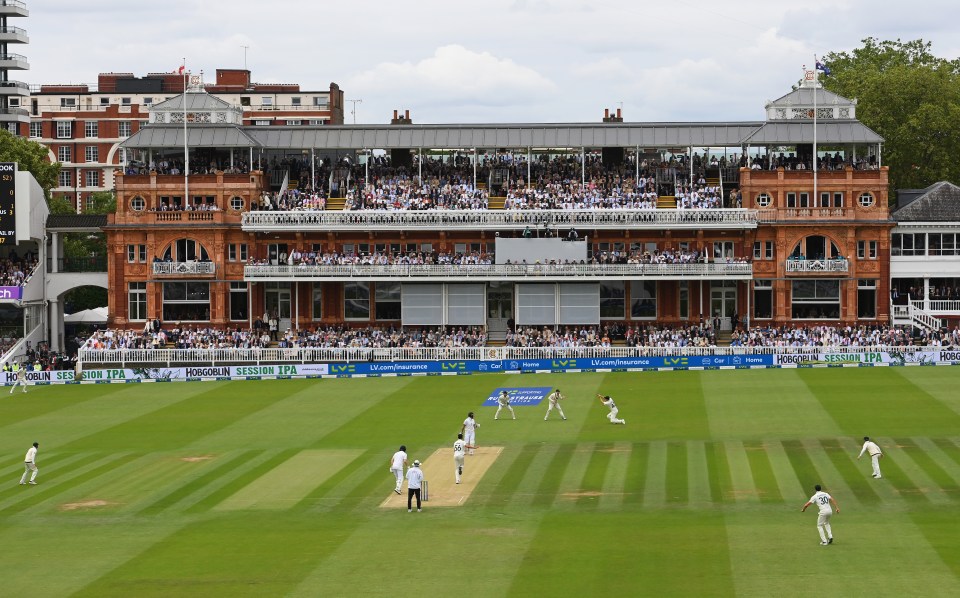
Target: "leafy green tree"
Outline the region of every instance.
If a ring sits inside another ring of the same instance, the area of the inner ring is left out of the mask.
[[[17,162],[21,171],[30,171],[43,190],[48,200],[51,198],[50,190],[57,185],[61,164],[48,162],[49,153],[46,147],[31,140],[16,136],[5,130],[0,130],[0,162]]]
[[[821,79],[826,88],[845,97],[858,99],[857,118],[884,137],[883,163],[890,167],[891,189],[922,188],[941,180],[960,181],[960,120],[960,59],[945,59],[932,54],[932,43],[921,40],[903,41],[881,41],[871,37],[862,40],[862,46],[849,52],[832,52],[823,57],[831,70],[831,75]]]

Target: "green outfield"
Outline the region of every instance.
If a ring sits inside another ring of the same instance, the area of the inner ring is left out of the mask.
[[[958,596],[960,588],[960,367],[874,368],[392,378],[30,387],[28,394],[0,395],[0,596],[22,596],[697,596]],[[479,445],[505,447],[461,507],[430,507],[418,514],[380,506],[393,490],[388,460],[399,444],[406,444],[412,460],[451,444],[469,410],[477,411]],[[479,407],[491,389],[502,386],[560,386],[568,421],[543,421],[546,405],[516,408],[518,420],[492,421],[494,408]],[[819,482],[842,506],[833,520],[834,545],[820,547],[815,512],[799,513]],[[885,451],[882,480],[871,479],[868,459],[855,460],[863,435],[871,435]],[[25,451],[40,442],[38,486],[19,486]],[[609,425],[596,392],[613,395],[628,425]]]

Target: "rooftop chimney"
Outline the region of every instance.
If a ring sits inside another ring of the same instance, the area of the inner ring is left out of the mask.
[[[399,110],[393,110],[393,117],[391,120],[391,125],[408,125],[412,123],[409,110],[405,110],[403,116],[400,116]]]
[[[615,116],[611,116],[611,111],[608,107],[604,112],[603,123],[622,123],[623,119],[621,113],[621,109],[616,109]]]

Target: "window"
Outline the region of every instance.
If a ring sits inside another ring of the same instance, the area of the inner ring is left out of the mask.
[[[122,97],[121,100],[121,105],[126,106],[128,106],[132,104],[132,102],[131,97]]]
[[[163,319],[169,321],[194,321],[209,322],[210,308],[209,282],[193,281],[163,283]]]
[[[243,243],[239,244],[228,244],[228,261],[240,261],[245,262],[247,259],[247,244]]]
[[[312,316],[313,320],[322,320],[322,283],[314,281],[312,289]]]
[[[247,282],[242,281],[231,281],[229,297],[230,305],[230,320],[235,321],[248,320],[249,316],[248,304],[249,306]]]
[[[731,259],[734,257],[734,242],[730,241],[726,241],[722,242],[714,242],[713,245],[714,249],[713,254],[713,258],[716,260],[728,258]]]
[[[657,316],[657,283],[654,281],[631,281],[630,285],[631,295],[631,319],[655,319]]]
[[[164,253],[163,258],[166,261],[178,262],[197,261],[209,261],[208,253],[204,247],[198,242],[192,239],[187,239],[183,238],[176,241],[169,246]]]
[[[245,262],[248,258],[248,247],[246,243],[239,244],[240,260]]]
[[[314,126],[325,125],[326,123],[326,119],[309,119],[308,122],[309,125]]]
[[[56,137],[59,139],[68,139],[72,137],[72,121],[56,121]]]
[[[131,209],[138,212],[145,210],[145,201],[143,197],[139,196],[135,196],[131,201]]]
[[[370,316],[370,306],[369,283],[365,282],[348,282],[344,284],[344,318],[348,320],[369,320]]]
[[[254,121],[254,125],[257,126],[269,126],[272,122],[268,119],[257,119],[255,120]]]
[[[145,244],[127,244],[127,259],[128,263],[146,263],[147,259],[147,252]]]
[[[934,256],[950,256],[960,254],[960,246],[957,237],[954,233],[928,233],[928,254]]]
[[[842,208],[844,204],[844,192],[835,192],[832,194],[833,200],[833,205],[830,207],[838,208]]]
[[[870,279],[866,280],[858,280],[857,301],[857,317],[860,319],[872,319],[876,318],[876,280]]]
[[[103,106],[109,106],[110,102],[110,98],[108,97],[102,97],[98,100],[100,100],[100,105]]]
[[[376,283],[375,296],[375,320],[401,320],[401,282],[378,282]]]
[[[147,106],[151,106],[154,102],[154,101],[153,97],[144,97],[143,100],[143,105]]]
[[[147,249],[145,244],[138,244],[138,251],[139,259],[141,263],[147,263]]]
[[[85,146],[84,151],[85,158],[85,162],[90,163],[94,163],[99,161],[98,159],[99,151],[97,146]]]
[[[76,98],[60,98],[60,104],[62,108],[70,108],[75,107],[77,102]]]
[[[321,108],[327,108],[329,105],[329,98],[325,96],[313,97],[313,106]]]
[[[262,106],[272,106],[273,104],[273,98],[268,96],[264,96],[263,98],[262,96]]]
[[[608,281],[600,283],[600,319],[610,319],[621,320],[625,318],[625,286],[623,281]]]
[[[838,319],[840,315],[840,280],[807,279],[792,281],[792,318],[797,319]]]
[[[302,122],[302,121],[298,119],[292,120],[293,119],[289,119],[285,121],[285,124],[289,126],[300,126]]]
[[[59,146],[57,150],[58,157],[58,161],[62,163],[66,163],[71,161],[71,146]]]
[[[145,321],[147,318],[147,305],[146,282],[130,282],[128,285],[128,319],[134,321]]]
[[[60,187],[73,187],[73,180],[72,171],[65,170],[61,170],[58,177],[58,182]]]
[[[243,210],[244,206],[244,199],[239,196],[233,196],[230,200],[230,205],[231,209],[235,211],[239,211]]]
[[[684,320],[689,319],[689,308],[690,304],[689,295],[690,297],[689,288],[689,282],[685,281],[681,281],[679,284],[679,299],[678,312],[679,318]]]
[[[250,106],[250,97],[241,97],[240,100],[240,105],[243,106]]]
[[[291,100],[291,105],[294,106],[301,106],[301,100],[303,100],[299,97],[292,97]]]
[[[926,255],[926,233],[895,233],[892,235],[891,250],[892,256],[903,256]]]
[[[137,255],[136,249],[136,245],[128,244],[127,247],[127,263],[135,263]]]
[[[100,187],[100,172],[96,170],[88,170],[84,172],[85,177],[84,182],[86,187]]]
[[[773,295],[773,281],[759,279],[754,281],[754,312],[753,317],[756,319],[768,319],[772,318]]]
[[[858,259],[877,259],[877,241],[867,241],[861,240],[857,242],[857,255]]]
[[[796,192],[788,192],[786,195],[786,202],[788,208],[797,208],[796,201]]]
[[[874,203],[874,198],[872,194],[868,192],[865,192],[859,195],[858,200],[859,205],[864,208],[870,208]]]
[[[30,138],[42,138],[42,122],[30,122],[29,133]]]
[[[236,244],[228,244],[228,261],[237,261],[237,251]]]
[[[85,138],[95,138],[99,137],[99,121],[86,121],[84,128]]]
[[[809,197],[809,193],[805,192],[801,192],[799,195],[799,203],[798,207],[803,208],[810,207]]]
[[[774,247],[773,241],[754,241],[753,256],[755,260],[769,260],[773,259]]]
[[[756,203],[757,207],[764,208],[768,207],[772,203],[772,199],[770,195],[766,193],[761,193],[756,196]]]
[[[132,121],[118,121],[118,137],[128,137],[132,135]]]
[[[764,241],[764,259],[769,260],[774,259],[774,241]]]

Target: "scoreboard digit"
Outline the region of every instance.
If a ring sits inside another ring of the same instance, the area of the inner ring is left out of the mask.
[[[16,218],[15,214],[16,200],[16,181],[17,163],[0,163],[0,244],[16,244]]]

